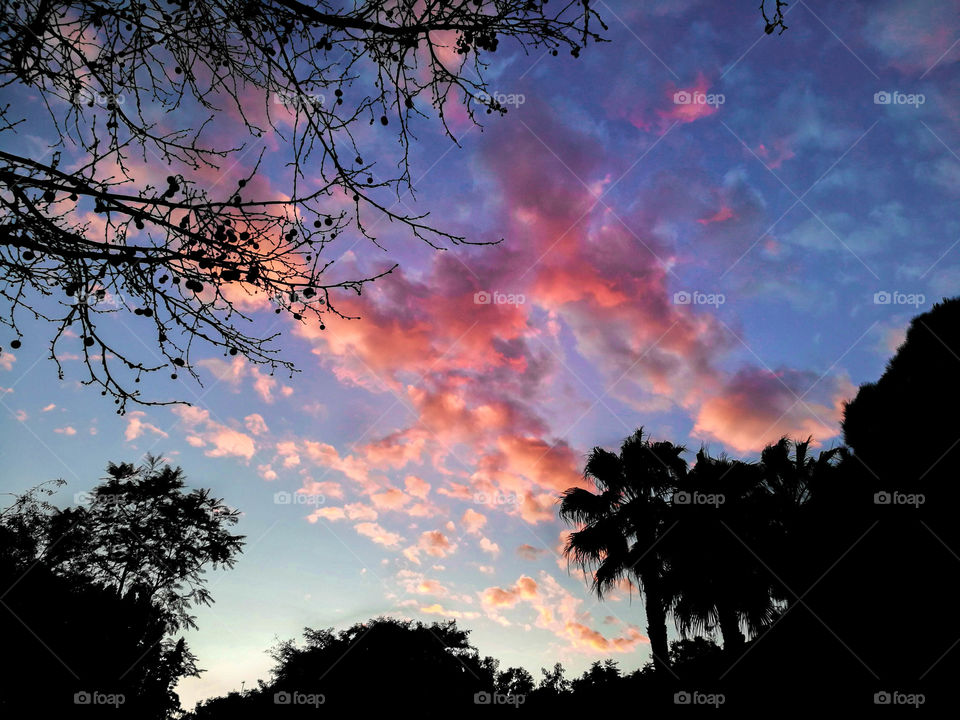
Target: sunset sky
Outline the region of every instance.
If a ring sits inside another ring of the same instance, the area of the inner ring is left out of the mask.
[[[558,494],[582,480],[584,455],[595,445],[613,449],[638,427],[691,448],[749,458],[782,434],[837,445],[843,402],[882,373],[910,318],[960,289],[960,72],[960,1],[791,2],[783,36],[764,36],[756,2],[599,1],[596,8],[609,26],[610,44],[589,47],[578,59],[522,52],[503,41],[490,70],[491,89],[512,104],[506,117],[486,116],[477,128],[461,112],[448,115],[459,149],[433,120],[417,125],[412,174],[418,195],[398,201],[413,211],[431,211],[432,223],[479,241],[505,238],[500,246],[431,250],[395,225],[377,227],[386,252],[347,232],[327,248],[335,273],[401,268],[339,306],[360,321],[327,320],[325,330],[279,318],[263,300],[256,327],[283,332],[277,343],[302,371],[290,378],[211,351],[199,363],[203,385],[161,374],[144,382],[145,392],[188,399],[192,406],[130,407],[123,418],[97,390],[80,386],[80,364],[65,357],[65,382],[46,358],[49,329],[25,322],[23,347],[13,353],[0,337],[0,448],[4,492],[17,492],[57,476],[69,482],[54,499],[65,505],[98,482],[108,461],[137,461],[148,451],[183,466],[191,485],[208,487],[240,511],[247,548],[234,570],[210,576],[215,605],[196,611],[200,630],[187,637],[206,674],[179,686],[184,704],[266,678],[271,644],[300,634],[303,626],[340,628],[382,614],[434,621],[455,618],[481,652],[538,673],[558,660],[574,673],[607,656],[633,670],[650,657],[642,608],[626,587],[600,603],[560,556],[565,527],[556,517]],[[283,191],[284,170],[279,152],[259,181]],[[370,130],[363,139],[373,156],[396,137]],[[140,318],[122,317],[116,327],[137,344]],[[255,150],[224,174],[241,178],[257,156]],[[45,142],[27,131],[20,138],[45,152]]]

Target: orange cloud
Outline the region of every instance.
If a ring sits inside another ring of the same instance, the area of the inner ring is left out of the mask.
[[[821,379],[815,373],[786,370],[773,372],[757,368],[747,368],[734,375],[719,393],[705,401],[697,414],[693,434],[715,439],[741,452],[756,451],[784,436],[799,438],[811,436],[819,443],[837,436],[844,402],[855,394],[856,388],[845,378]]]
[[[464,513],[461,519],[461,523],[468,534],[479,534],[480,531],[487,522],[487,517],[480,513],[468,508]]]
[[[180,418],[180,423],[190,434],[186,440],[195,447],[206,447],[205,454],[211,457],[238,457],[248,460],[252,458],[256,451],[255,441],[250,436],[211,419],[209,411],[193,406],[175,406],[171,411]]]
[[[545,549],[537,548],[529,544],[523,544],[516,548],[516,554],[525,560],[534,561],[538,560],[543,555],[547,552]]]
[[[378,524],[371,522],[364,522],[353,525],[358,534],[368,537],[375,543],[390,548],[397,547],[403,539],[400,535],[386,530]]]
[[[148,431],[162,437],[167,438],[168,434],[154,425],[143,420],[146,416],[146,413],[142,411],[132,411],[125,414],[127,422],[124,435],[125,440],[129,442],[139,438],[144,432]]]

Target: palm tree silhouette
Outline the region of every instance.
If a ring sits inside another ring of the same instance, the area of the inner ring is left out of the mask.
[[[778,613],[772,594],[773,577],[755,553],[766,546],[770,529],[770,496],[763,491],[759,466],[721,457],[713,459],[701,448],[695,466],[683,478],[672,498],[670,517],[674,530],[664,542],[664,553],[667,559],[666,594],[671,600],[670,608],[681,635],[708,633],[719,627],[725,652],[737,656],[745,643],[743,625],[753,637],[769,625]]]
[[[665,591],[666,556],[661,542],[670,531],[668,499],[687,471],[686,461],[681,457],[686,448],[667,442],[651,442],[640,429],[623,441],[619,455],[595,446],[589,455],[583,474],[594,481],[598,492],[572,487],[562,494],[559,517],[581,528],[570,534],[563,555],[585,570],[594,569],[592,588],[599,598],[625,578],[634,577],[643,596],[654,668],[668,668],[668,651],[666,621],[669,600]]]

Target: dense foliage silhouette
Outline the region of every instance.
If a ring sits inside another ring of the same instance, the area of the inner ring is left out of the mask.
[[[185,491],[183,472],[149,456],[144,466],[108,465],[108,478],[88,494],[81,494],[82,505],[60,510],[43,498],[54,490],[42,485],[16,499],[0,517],[0,628],[8,661],[0,678],[0,707],[8,718],[36,716],[164,718],[180,706],[174,688],[179,678],[198,674],[195,658],[176,631],[194,625],[190,607],[212,602],[203,575],[207,568],[232,567],[244,541],[228,531],[239,515],[203,490]]]

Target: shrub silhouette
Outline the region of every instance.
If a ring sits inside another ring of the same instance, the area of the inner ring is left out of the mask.
[[[183,639],[172,636],[181,627],[194,625],[188,610],[193,604],[212,602],[202,575],[208,566],[232,566],[243,539],[226,531],[238,515],[202,489],[184,493],[183,473],[150,456],[140,469],[128,464],[108,465],[108,478],[93,490],[86,505],[61,510],[41,498],[52,490],[41,486],[17,498],[0,516],[0,632],[12,654],[0,679],[0,706],[10,718],[49,714],[64,717],[166,718],[180,706],[174,687],[180,678],[198,674],[194,658]]]

